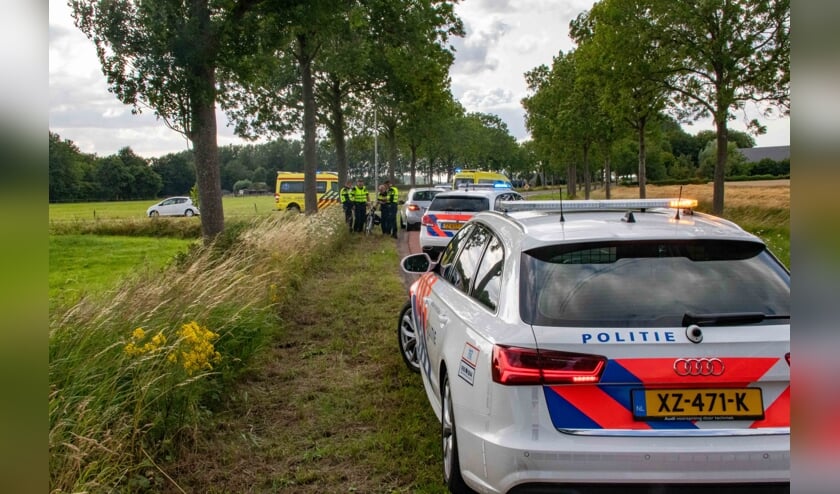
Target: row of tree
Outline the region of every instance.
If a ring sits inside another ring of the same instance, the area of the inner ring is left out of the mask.
[[[635,136],[640,197],[645,197],[645,185],[651,170],[647,161],[649,128],[668,113],[683,123],[710,116],[715,124],[713,209],[718,215],[723,213],[723,187],[731,150],[728,123],[748,106],[754,104],[767,115],[774,112],[789,113],[790,53],[790,6],[788,0],[707,0],[700,2],[674,2],[670,0],[600,0],[570,23],[570,35],[578,46],[568,53],[559,52],[551,64],[537,67],[525,75],[531,93],[522,101],[527,113],[526,124],[532,135],[535,154],[544,168],[563,171],[568,176],[570,193],[576,192],[579,168],[583,174],[585,194],[589,196],[593,154],[602,160],[605,175],[610,176],[615,147],[632,132]],[[765,130],[756,119],[749,126],[755,134]],[[687,163],[679,163],[679,169],[687,168]]]
[[[53,202],[130,200],[189,194],[196,182],[194,152],[187,150],[148,159],[138,156],[128,146],[109,156],[101,157],[81,152],[73,142],[49,132],[49,199]],[[427,140],[417,153],[416,168],[423,178],[422,182],[450,181],[455,168],[474,168],[504,172],[516,181],[535,180],[537,176],[552,183],[567,183],[565,170],[557,171],[540,165],[533,140],[519,145],[495,116],[472,114],[441,127],[439,136]],[[700,179],[712,180],[716,159],[716,136],[714,131],[703,130],[694,135],[687,134],[671,117],[659,116],[648,131],[645,162],[649,181]],[[300,140],[277,139],[263,144],[231,145],[219,149],[220,179],[222,191],[236,192],[243,188],[273,191],[277,171],[304,171],[303,144]],[[734,149],[754,147],[754,139],[748,133],[730,131],[726,176],[789,175],[789,162],[764,161],[752,164]],[[373,180],[377,173],[380,182],[389,176],[389,169],[376,169],[373,137],[364,134],[349,138],[346,144],[349,176]],[[628,135],[616,141],[610,151],[611,181],[635,182],[637,170],[637,143]],[[411,184],[411,148],[401,140],[397,150],[395,183]],[[331,141],[324,139],[317,142],[318,170],[337,171],[335,147]],[[592,169],[599,181],[609,182],[603,168],[597,165]],[[599,156],[597,148],[592,155]]]
[[[603,0],[573,22],[571,33],[579,48],[525,74],[533,94],[524,100],[533,141],[518,146],[498,116],[468,113],[451,96],[448,73],[454,57],[448,38],[464,34],[451,1],[439,0],[108,0],[70,0],[76,25],[94,42],[112,93],[139,112],[151,108],[167,125],[189,138],[191,152],[158,158],[151,168],[161,170],[160,193],[168,194],[188,161],[194,167],[205,239],[210,240],[223,229],[222,188],[232,189],[237,181],[271,181],[277,169],[303,169],[309,214],[315,211],[315,172],[334,163],[342,181],[352,174],[373,175],[374,135],[383,145],[381,166],[392,180],[400,173],[431,175],[471,166],[526,176],[536,171],[566,172],[572,193],[576,192],[576,165],[581,162],[587,193],[593,172],[588,164],[599,152],[604,164],[603,177],[613,177],[612,162],[622,175],[626,154],[635,147],[641,196],[648,174],[698,173],[698,155],[707,143],[688,151],[678,141],[692,141],[665,112],[684,118],[713,115],[716,125],[715,207],[722,206],[722,181],[730,139],[725,122],[748,100],[771,100],[786,109],[789,78],[789,4],[781,1],[711,1],[678,3],[662,0]],[[265,145],[217,148],[215,107],[224,109],[240,136],[276,139]],[[132,171],[131,150],[122,150],[116,168]],[[76,188],[74,198],[93,193],[92,186]],[[140,189],[120,190],[120,197],[135,197]],[[283,140],[291,132],[304,136],[301,142]],[[99,184],[98,195],[111,193],[115,188]],[[68,177],[79,177],[79,170],[68,172]],[[629,142],[628,130],[639,138]]]
[[[282,136],[294,131],[303,134],[303,156],[308,213],[314,212],[318,130],[325,129],[334,145],[340,177],[347,177],[346,135],[353,127],[376,117],[386,137],[388,161],[396,155],[397,131],[418,143],[430,120],[427,113],[442,102],[450,101],[448,71],[453,59],[448,37],[462,35],[462,22],[454,15],[453,2],[440,0],[189,0],[70,0],[76,25],[96,44],[100,62],[115,96],[138,111],[149,107],[173,129],[183,133],[192,144],[205,241],[211,239],[224,229],[215,109],[217,105],[226,111],[241,136]]]

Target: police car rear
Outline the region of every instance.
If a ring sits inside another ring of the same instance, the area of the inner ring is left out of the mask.
[[[453,493],[469,487],[482,492],[539,492],[562,484],[576,488],[593,484],[677,485],[712,484],[788,489],[790,460],[789,273],[757,238],[718,218],[671,209],[652,209],[653,201],[623,203],[636,210],[627,213],[614,201],[576,201],[580,210],[567,201],[562,215],[549,203],[528,205],[533,211],[508,214],[481,213],[449,244],[435,270],[423,276],[412,288],[420,364],[427,395],[441,423],[445,475]]]
[[[503,184],[499,185],[490,184],[486,186],[476,185],[470,185],[455,191],[440,192],[433,198],[421,220],[420,228],[419,243],[423,251],[434,258],[443,250],[458,230],[478,212],[488,210],[498,210],[500,204],[504,201],[515,201],[524,199],[520,194],[514,191],[507,185]]]

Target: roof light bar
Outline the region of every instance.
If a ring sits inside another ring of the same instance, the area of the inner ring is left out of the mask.
[[[562,205],[562,210],[566,211],[579,210],[616,210],[660,208],[691,209],[697,207],[697,199],[672,199],[633,199],[611,200],[569,200],[565,201],[555,200],[515,201],[502,201],[503,207],[507,212],[542,210],[560,210]]]

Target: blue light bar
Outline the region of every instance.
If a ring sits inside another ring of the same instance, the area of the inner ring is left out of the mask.
[[[698,201],[691,199],[633,199],[611,200],[569,200],[565,201],[555,200],[511,201],[501,201],[502,208],[508,212],[524,211],[576,211],[645,209],[652,208],[681,208],[690,209],[696,207]]]

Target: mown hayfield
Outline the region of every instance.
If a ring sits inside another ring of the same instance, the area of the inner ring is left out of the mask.
[[[725,184],[724,211],[723,217],[732,221],[764,240],[770,249],[786,266],[790,266],[790,180],[766,180],[751,182],[730,182]],[[646,198],[674,198],[678,197],[698,199],[698,212],[711,213],[713,201],[713,183],[704,184],[672,185],[665,186],[647,185],[646,190]],[[611,198],[616,199],[639,198],[639,190],[637,186],[611,186]],[[558,189],[547,188],[530,197],[534,199],[560,199]],[[605,190],[600,187],[591,191],[590,199],[605,199]],[[578,194],[578,199],[583,199],[584,194],[582,188]],[[562,198],[566,198],[567,192],[564,186]]]

